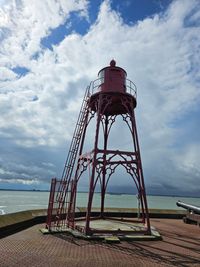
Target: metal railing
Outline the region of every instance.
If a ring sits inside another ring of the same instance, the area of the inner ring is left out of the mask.
[[[101,85],[105,82],[101,81],[104,79],[100,78],[97,79],[93,81],[92,80],[89,86],[89,95],[96,94],[94,93],[100,92],[101,88]],[[131,80],[127,79],[125,81],[125,92],[130,94],[136,98],[137,96],[137,88],[136,86]]]
[[[136,86],[131,80],[127,79],[126,80],[126,93],[128,93],[132,95],[136,98],[137,96],[137,87]]]

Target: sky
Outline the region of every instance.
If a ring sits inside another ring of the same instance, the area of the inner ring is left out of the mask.
[[[200,1],[196,0],[109,0],[76,0],[0,0],[0,188],[31,189],[49,189],[51,177],[59,177],[60,179],[85,90],[90,81],[96,79],[98,71],[109,64],[110,60],[114,58],[119,66],[125,69],[129,77],[137,86],[137,100],[136,117],[147,194],[200,196],[200,91],[199,87],[200,77]],[[119,174],[111,181],[110,192],[129,192],[131,182]],[[115,133],[115,146],[123,139],[122,145],[128,150],[129,144],[126,140],[126,135],[124,131]],[[80,189],[87,190],[86,184],[83,179],[80,183]]]

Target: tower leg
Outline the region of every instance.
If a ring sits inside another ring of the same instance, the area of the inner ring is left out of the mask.
[[[87,210],[86,217],[85,231],[86,235],[90,233],[90,222],[92,203],[93,197],[95,188],[94,187],[95,171],[97,163],[98,144],[99,132],[101,117],[101,98],[99,98],[97,118],[96,129],[95,135],[94,152],[92,164],[92,171],[90,179],[89,191],[88,200]]]
[[[141,158],[139,144],[137,132],[136,122],[135,117],[134,110],[131,115],[131,119],[133,134],[134,144],[136,153],[137,163],[137,169],[139,186],[140,190],[139,194],[141,201],[141,205],[143,217],[143,221],[146,221],[148,234],[149,233],[151,232],[150,225],[149,215],[147,201],[145,188],[143,172]]]
[[[107,149],[108,133],[108,116],[105,116],[105,121],[104,138],[104,145],[103,162],[102,176],[101,187],[101,210],[100,217],[103,218],[104,216],[104,206],[105,200],[106,184],[106,153],[105,153]]]

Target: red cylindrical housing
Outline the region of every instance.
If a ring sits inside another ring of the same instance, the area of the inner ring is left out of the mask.
[[[119,67],[116,67],[116,63],[113,59],[110,63],[110,66],[104,68],[99,71],[98,76],[101,79],[99,89],[102,92],[118,92],[125,93],[126,91],[126,78],[127,74],[125,70]]]
[[[130,103],[130,108],[134,109],[136,106],[136,89],[135,85],[131,81],[126,78],[127,74],[124,69],[116,66],[116,61],[111,59],[110,66],[104,68],[100,70],[98,74],[99,78],[92,83],[92,87],[90,101],[89,105],[92,110],[96,112],[96,104],[95,99],[98,98],[100,93],[104,98],[108,96],[111,100],[112,104],[107,106],[103,111],[104,114],[109,115],[114,115],[123,114],[127,113],[127,110],[124,106],[121,101],[122,97],[126,97]]]

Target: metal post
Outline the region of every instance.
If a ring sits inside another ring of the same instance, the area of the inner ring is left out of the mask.
[[[103,213],[104,215],[104,205],[105,199],[106,183],[106,153],[105,153],[107,149],[108,135],[108,116],[106,116],[105,121],[104,138],[104,145],[103,162],[102,178],[101,193],[101,213],[100,215],[102,219],[104,217]]]
[[[146,209],[145,210],[145,212],[143,211],[143,215],[145,215],[146,216],[147,228],[148,233],[152,232],[151,231],[150,225],[149,214],[147,202],[145,189],[143,173],[142,166],[141,158],[140,153],[138,137],[137,133],[136,122],[134,112],[133,113],[132,119],[134,124],[134,129],[136,145],[138,150],[138,168],[140,177],[141,187],[141,195],[143,200],[141,202],[142,209]],[[143,202],[144,200],[144,208],[143,206]]]
[[[49,202],[47,214],[47,219],[46,228],[50,230],[49,231],[51,230],[52,219],[52,215],[54,203],[54,199],[56,184],[56,178],[52,178],[51,183],[50,193],[49,198]]]
[[[89,191],[88,200],[87,210],[86,217],[85,233],[88,234],[89,234],[90,230],[90,218],[91,214],[92,202],[94,191],[94,185],[95,171],[97,162],[96,159],[98,151],[98,144],[99,130],[101,118],[101,94],[98,99],[98,107],[97,116],[96,131],[95,135],[94,152],[92,164],[92,173],[90,179]]]

